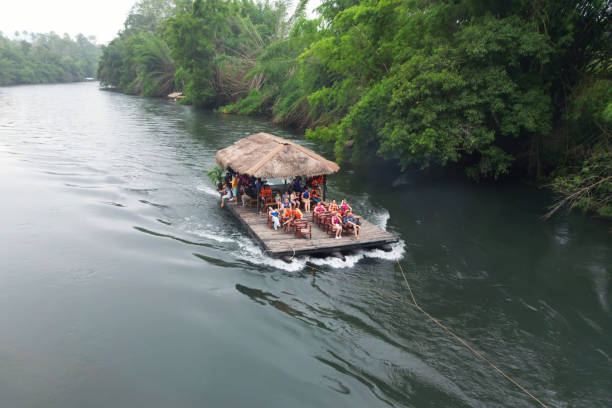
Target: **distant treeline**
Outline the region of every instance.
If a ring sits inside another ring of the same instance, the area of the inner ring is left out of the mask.
[[[287,15],[289,1],[257,2],[250,0],[141,0],[134,6],[125,23],[125,29],[104,50],[98,73],[102,83],[119,87],[123,92],[147,95],[164,95],[176,89],[185,93],[185,102],[230,113],[265,115],[282,124],[306,130],[307,137],[335,144],[336,159],[358,161],[375,155],[407,166],[462,168],[472,180],[496,179],[509,174],[550,182],[566,204],[612,216],[612,165],[610,144],[612,128],[612,8],[606,0],[483,1],[479,0],[322,0],[315,19],[306,17],[307,0],[300,1],[292,15]]]
[[[13,40],[9,39],[0,33],[0,85],[51,83],[81,81],[88,77],[95,77],[101,52],[100,47],[92,43],[80,33],[73,41],[67,34],[62,37],[52,32],[48,34],[22,33],[16,32]]]

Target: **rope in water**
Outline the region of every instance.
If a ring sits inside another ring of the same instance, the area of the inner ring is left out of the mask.
[[[373,291],[381,296],[391,300],[411,306],[418,310],[431,320],[439,327],[464,346],[476,356],[485,362],[501,375],[513,384],[537,403],[543,408],[547,408],[549,407],[545,404],[497,366],[490,360],[471,346],[463,339],[456,334],[434,317],[419,306],[401,265],[398,260],[397,264],[410,293],[412,300],[411,302],[397,297],[376,288],[371,288],[354,281],[349,281],[352,283],[364,289]],[[312,269],[313,273],[316,271],[325,272],[311,265],[305,265]]]

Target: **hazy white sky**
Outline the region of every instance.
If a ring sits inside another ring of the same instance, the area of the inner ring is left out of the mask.
[[[99,44],[106,43],[113,39],[119,30],[123,29],[123,23],[135,0],[0,0],[0,30],[7,36],[12,36],[15,31],[21,31],[25,30],[29,32],[46,33],[53,31],[60,35],[67,33],[73,37],[80,32],[86,36],[95,35]]]
[[[87,37],[91,35],[96,36],[97,44],[105,44],[112,40],[121,29],[131,7],[138,0],[0,0],[0,30],[4,35],[12,38],[15,31],[24,31],[39,33],[46,33],[53,31],[60,35],[67,33],[73,38],[80,32]],[[312,10],[319,4],[321,0],[310,0],[308,10],[311,18],[313,14]]]

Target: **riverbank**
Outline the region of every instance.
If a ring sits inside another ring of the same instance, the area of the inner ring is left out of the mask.
[[[288,17],[283,4],[228,3],[217,9],[205,1],[195,0],[187,7],[159,6],[159,14],[146,23],[139,23],[138,6],[126,20],[126,28],[106,48],[99,68],[101,82],[116,85],[132,94],[165,95],[176,89],[185,93],[185,101],[199,107],[218,108],[229,113],[268,116],[276,123],[304,130],[308,139],[333,144],[335,160],[339,162],[374,156],[399,162],[402,168],[423,168],[457,166],[465,176],[477,182],[526,175],[533,180],[551,179],[551,187],[574,207],[604,215],[612,215],[612,160],[609,135],[612,131],[612,77],[610,71],[609,22],[612,17],[604,2],[588,8],[563,6],[548,0],[534,7],[523,4],[506,5],[460,1],[447,4],[422,1],[368,4],[360,2],[338,6],[333,2],[323,2],[317,10],[320,18],[308,18],[303,3]]]

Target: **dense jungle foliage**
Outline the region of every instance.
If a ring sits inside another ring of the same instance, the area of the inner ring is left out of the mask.
[[[54,33],[45,34],[23,33],[16,32],[12,40],[0,34],[0,85],[47,83],[70,82],[81,81],[88,77],[95,77],[98,64],[102,49],[80,33],[73,41],[67,34],[62,37]]]
[[[307,0],[301,1],[290,16],[288,2],[265,3],[248,0],[142,0],[134,6],[120,35],[106,47],[97,73],[104,84],[116,86],[131,94],[164,95],[175,89],[186,93],[185,102],[230,113],[270,116],[277,123],[306,130],[307,137],[335,144],[336,159],[358,161],[375,155],[407,166],[461,168],[473,180],[496,179],[509,174],[547,181],[561,195],[560,208],[566,204],[605,215],[612,214],[612,165],[610,151],[612,124],[612,5],[609,0],[510,0],[506,1],[474,0],[322,0],[316,18],[306,17]]]

